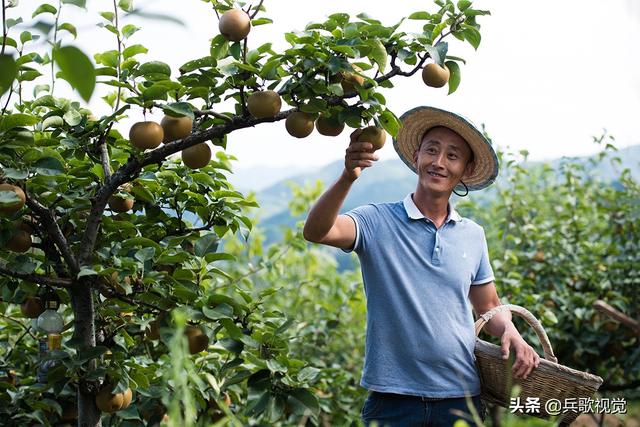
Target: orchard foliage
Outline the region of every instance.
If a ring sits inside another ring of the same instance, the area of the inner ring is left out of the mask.
[[[124,15],[136,16],[131,0],[113,1],[111,9],[100,12],[104,37],[112,40],[113,48],[103,52],[85,52],[76,46],[77,26],[64,18],[68,8],[85,7],[85,0],[61,0],[54,4],[38,4],[26,17],[10,17],[14,1],[3,2],[3,30],[0,57],[0,181],[23,189],[27,204],[15,212],[10,209],[0,218],[0,288],[1,294],[0,367],[7,374],[0,379],[0,417],[18,425],[37,423],[48,425],[77,419],[81,425],[100,425],[101,417],[93,397],[109,383],[117,393],[131,387],[135,397],[129,408],[101,418],[110,425],[135,425],[160,422],[168,409],[176,422],[207,424],[226,416],[243,423],[318,422],[331,416],[337,424],[355,420],[351,409],[359,399],[353,368],[359,363],[330,340],[333,333],[351,344],[360,341],[361,334],[345,327],[358,321],[364,312],[351,276],[332,273],[333,263],[307,256],[299,235],[292,235],[283,245],[260,256],[261,264],[251,267],[254,259],[223,248],[219,241],[241,233],[246,240],[253,225],[245,209],[258,205],[232,188],[227,179],[232,158],[223,151],[234,130],[284,119],[294,111],[331,116],[353,128],[373,123],[395,136],[399,123],[380,92],[393,87],[393,79],[414,75],[430,60],[450,68],[449,93],[459,86],[461,58],[448,55],[448,39],[456,38],[477,47],[481,39],[476,18],[489,12],[474,9],[469,1],[436,0],[432,12],[418,11],[407,18],[424,23],[419,33],[403,31],[404,20],[390,27],[367,15],[334,14],[297,32],[283,35],[290,46],[278,53],[268,39],[231,42],[214,32],[209,51],[173,70],[167,58],[147,58],[140,27],[119,23]],[[44,384],[35,382],[38,334],[17,307],[28,296],[42,295],[48,287],[58,293],[66,322],[63,347],[45,357],[56,362]],[[149,151],[136,150],[115,125],[132,113],[157,110],[194,119],[192,134]],[[259,89],[275,89],[290,107],[274,116],[257,119],[247,113],[247,95]],[[172,155],[203,142],[216,147],[215,159],[197,170],[188,169]],[[112,112],[96,118],[82,101],[56,96],[56,81],[67,80],[84,102],[101,96]],[[189,356],[181,330],[196,326],[210,339],[207,350]],[[20,227],[32,235],[32,247],[24,253],[9,251],[7,245]],[[271,23],[261,2],[245,8],[255,26]],[[344,73],[359,73],[365,80],[346,93],[339,82]],[[212,18],[235,6],[229,1],[210,1]],[[13,191],[1,191],[0,204],[4,211],[19,201]],[[283,271],[275,256],[296,262]],[[286,304],[292,285],[299,291],[290,307]],[[270,272],[258,284],[256,268]]]

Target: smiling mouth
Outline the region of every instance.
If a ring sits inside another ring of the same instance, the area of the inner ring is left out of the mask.
[[[428,175],[440,178],[444,178],[447,177],[441,174],[437,174],[439,173],[429,171],[428,174]]]

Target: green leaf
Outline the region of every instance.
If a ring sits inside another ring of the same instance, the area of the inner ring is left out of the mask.
[[[63,30],[67,31],[73,35],[74,36],[74,40],[77,36],[77,31],[75,26],[70,23],[63,23],[58,25],[58,30]]]
[[[63,73],[65,79],[78,91],[83,99],[88,102],[94,90],[96,81],[95,76],[95,69],[89,58],[79,49],[73,46],[67,46],[55,50],[55,60]]]
[[[29,171],[12,168],[6,168],[6,167],[2,169],[4,176],[11,179],[22,180],[27,178],[29,173]]]
[[[379,117],[379,121],[381,125],[392,137],[396,137],[401,125],[400,121],[396,117],[390,110],[385,110]]]
[[[133,1],[131,0],[119,0],[118,5],[121,9],[127,12],[132,12],[133,10]]]
[[[39,119],[35,116],[27,114],[19,113],[17,114],[13,114],[0,117],[0,131],[5,131],[17,127],[23,127],[33,125],[38,123]]]
[[[124,49],[123,54],[123,59],[127,59],[135,55],[140,54],[147,53],[148,49],[144,46],[139,44],[135,44],[128,47]]]
[[[5,92],[9,90],[11,86],[17,75],[17,66],[15,61],[11,55],[0,55],[0,70],[2,70],[2,73],[0,73],[0,95],[4,94]]]
[[[82,115],[79,111],[75,110],[69,110],[68,112],[63,115],[63,118],[66,123],[71,126],[75,126],[79,124],[82,120],[83,116]]]
[[[64,125],[64,121],[62,117],[58,116],[48,116],[42,123],[42,129],[44,130],[50,127],[60,127]]]
[[[117,50],[109,50],[111,51],[106,51],[102,53],[98,53],[94,54],[94,58],[97,63],[110,67],[116,68],[118,66],[119,58],[119,54]]]
[[[137,369],[135,368],[130,371],[129,372],[129,376],[137,383],[140,388],[144,389],[148,389],[150,386],[149,380],[148,379],[141,369]]]
[[[32,18],[40,14],[45,13],[50,13],[55,15],[57,13],[57,9],[53,6],[48,4],[42,4],[32,13]]]
[[[86,9],[86,0],[62,0],[62,3],[65,4],[71,4],[76,6],[82,8]]]
[[[136,32],[140,30],[140,28],[132,24],[126,24],[122,29],[122,34],[124,38],[128,38],[130,37]]]
[[[461,79],[461,73],[459,65],[453,61],[446,61],[445,64],[448,69],[449,69],[450,73],[448,84],[449,89],[447,94],[451,94],[456,91],[460,83]]]
[[[410,15],[409,15],[408,19],[415,20],[428,20],[432,17],[431,16],[428,12],[424,11],[418,11],[420,12],[415,12]]]
[[[219,239],[216,235],[212,233],[213,234],[207,234],[199,238],[194,245],[195,255],[203,258],[207,254],[216,252],[219,244]]]
[[[177,117],[181,117],[185,116],[194,119],[195,117],[193,111],[193,107],[189,103],[185,102],[177,102],[173,103],[170,103],[162,106],[162,110],[168,115]]]
[[[230,45],[229,51],[234,58],[234,59],[239,60],[240,60],[241,56],[241,45],[239,42],[235,42]]]
[[[87,267],[82,267],[80,271],[77,276],[77,278],[79,278],[85,276],[98,275],[98,272],[97,272],[91,268]]]
[[[28,31],[23,31],[20,35],[20,40],[22,44],[33,39],[32,33],[31,33]]]
[[[139,74],[147,77],[160,75],[166,78],[169,78],[171,74],[171,69],[169,65],[163,62],[157,61],[151,61],[143,64],[139,66],[138,73]]]
[[[368,56],[377,64],[380,71],[380,73],[384,73],[388,57],[387,52],[384,46],[380,40],[376,38],[368,43],[371,50]]]
[[[319,404],[316,396],[312,393],[306,389],[299,388],[294,390],[290,392],[290,396],[302,403],[305,407],[309,409],[312,413],[317,414],[319,411]]]
[[[16,48],[17,48],[17,43],[13,38],[7,37],[5,37],[7,38],[0,36],[0,42],[8,46],[10,46]]]
[[[472,2],[468,0],[459,0],[457,3],[457,7],[460,11],[464,11],[469,8],[472,4]]]
[[[481,40],[481,35],[479,31],[474,27],[466,25],[463,25],[462,33],[467,41],[477,50],[480,44]]]
[[[57,159],[53,157],[43,157],[35,163],[36,172],[41,175],[49,176],[53,176],[61,174],[63,172],[64,168],[63,164]]]
[[[265,17],[261,18],[255,19],[251,21],[252,26],[256,26],[273,23],[273,20],[269,18],[263,18]]]

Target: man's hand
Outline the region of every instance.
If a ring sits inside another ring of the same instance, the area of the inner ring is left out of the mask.
[[[540,364],[540,358],[533,348],[524,340],[512,324],[505,328],[505,330],[501,337],[501,347],[503,359],[508,359],[511,347],[515,352],[515,361],[513,365],[513,372],[514,378],[522,379],[526,379],[531,372]]]
[[[350,146],[346,149],[345,160],[345,169],[344,173],[347,179],[352,182],[356,180],[360,176],[362,169],[372,166],[374,161],[378,160],[378,156],[373,153],[373,145],[368,142],[358,142],[357,140],[358,136],[362,133],[362,129],[356,129],[350,136]]]

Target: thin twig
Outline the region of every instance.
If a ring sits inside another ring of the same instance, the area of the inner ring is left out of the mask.
[[[200,116],[207,116],[209,115],[226,121],[227,122],[231,122],[232,120],[231,118],[220,113],[216,112],[212,110],[195,110],[193,115]]]
[[[0,55],[3,55],[5,51],[6,43],[8,32],[8,30],[6,26],[6,1],[2,0],[2,27],[3,39],[2,46],[0,51]]]
[[[54,28],[53,47],[51,54],[51,75],[52,83],[50,92],[52,96],[54,92],[55,85],[54,58],[57,47],[58,25],[59,19],[61,12],[62,6],[62,2],[63,1],[59,0],[57,12],[53,28]]]

